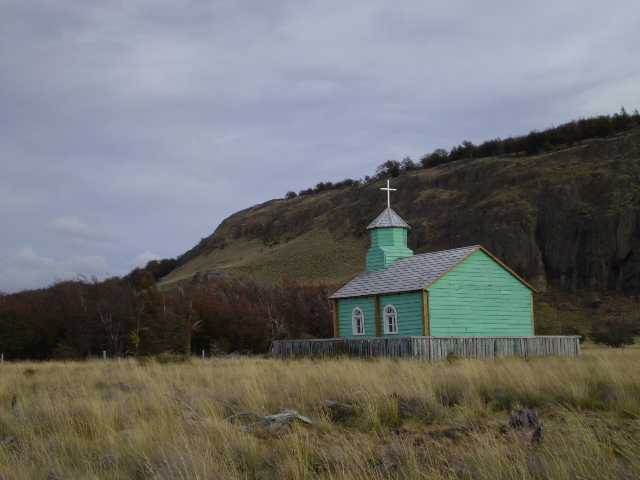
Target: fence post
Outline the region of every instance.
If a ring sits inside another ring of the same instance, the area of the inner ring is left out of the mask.
[[[203,348],[202,353],[202,364],[204,368],[205,365],[205,351]]]
[[[107,372],[107,353],[105,349],[103,352],[104,365],[105,373]]]

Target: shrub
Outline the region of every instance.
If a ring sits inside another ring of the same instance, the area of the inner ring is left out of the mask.
[[[153,359],[149,356],[145,355],[143,356],[137,356],[136,358],[136,362],[141,366],[146,366],[150,365]]]
[[[406,156],[401,163],[400,167],[402,171],[408,172],[417,170],[421,167],[410,158],[412,157]]]
[[[81,356],[77,350],[72,347],[68,345],[59,343],[55,348],[52,353],[52,358],[58,360],[76,360],[81,358]]]
[[[160,364],[182,364],[190,362],[190,357],[187,355],[175,354],[166,352],[155,357],[156,361]]]
[[[594,323],[589,334],[589,338],[595,343],[612,347],[622,347],[626,345],[630,345],[634,343],[634,335],[636,326],[634,321],[621,319],[606,319]]]
[[[428,168],[440,165],[449,162],[449,153],[444,149],[436,149],[433,153],[424,155],[421,159],[421,164],[423,168]]]

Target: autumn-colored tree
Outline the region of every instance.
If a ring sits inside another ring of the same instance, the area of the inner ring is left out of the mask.
[[[192,338],[194,333],[198,331],[202,322],[196,310],[193,305],[193,300],[189,292],[195,288],[191,285],[185,288],[182,286],[167,292],[166,299],[172,313],[174,319],[182,333],[184,353],[188,354],[192,352]]]
[[[135,349],[131,332],[138,327],[142,311],[137,297],[134,290],[128,285],[116,277],[102,282],[95,282],[91,285],[89,290],[93,306],[97,335],[102,344],[104,350],[108,352],[110,356],[120,356]]]
[[[37,319],[37,314],[35,311],[35,305],[23,294],[15,294],[11,295],[2,295],[0,303],[0,350],[5,354],[7,358],[29,358],[33,352],[33,341],[34,325]]]
[[[137,354],[157,354],[172,350],[178,346],[179,329],[172,312],[168,309],[164,294],[158,288],[152,273],[147,271],[141,281],[142,290],[139,294],[141,312],[140,321],[130,333],[130,337],[137,341]]]

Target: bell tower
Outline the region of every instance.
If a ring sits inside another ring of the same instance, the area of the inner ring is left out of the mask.
[[[391,209],[390,204],[390,192],[397,190],[389,188],[389,181],[387,181],[387,187],[381,189],[387,191],[388,201],[388,206],[366,229],[370,230],[371,240],[371,247],[366,255],[366,267],[367,271],[384,269],[393,263],[396,259],[411,256],[414,252],[407,247],[407,233],[410,228],[408,224],[402,220],[398,214]]]

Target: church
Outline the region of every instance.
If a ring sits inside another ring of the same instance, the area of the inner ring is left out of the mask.
[[[371,246],[366,255],[366,270],[330,296],[333,306],[333,339],[294,339],[273,341],[273,354],[276,359],[300,356],[328,356],[383,357],[412,358],[430,362],[444,359],[451,355],[467,358],[493,358],[515,356],[523,357],[552,355],[575,356],[580,354],[580,335],[550,336],[534,335],[533,287],[482,246],[476,245],[417,255],[408,248],[407,238],[410,227],[390,206],[391,189],[387,181],[387,207],[367,228],[370,233]]]
[[[534,335],[533,294],[536,290],[482,246],[477,245],[418,255],[414,255],[407,245],[407,237],[410,226],[390,207],[390,187],[387,181],[387,207],[366,229],[370,232],[371,246],[366,255],[366,271],[330,296],[333,303],[334,338],[408,337],[431,336],[463,337],[470,336],[514,337]]]

